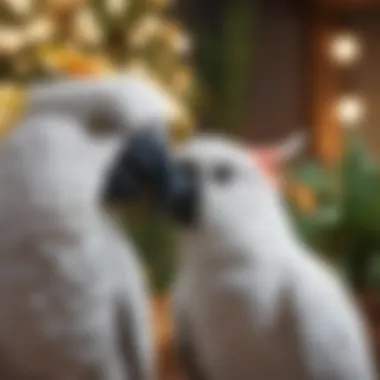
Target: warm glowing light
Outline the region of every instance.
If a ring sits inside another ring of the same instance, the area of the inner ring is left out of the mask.
[[[124,71],[128,73],[131,73],[135,75],[140,76],[145,79],[149,80],[153,80],[155,84],[156,82],[154,79],[152,74],[149,69],[146,65],[144,61],[137,59],[131,59],[127,64]]]
[[[127,10],[130,4],[129,5],[129,0],[107,0],[106,4],[106,8],[107,10],[110,15],[115,16],[119,15]]]
[[[133,47],[141,47],[147,43],[157,32],[162,26],[162,21],[158,17],[154,16],[145,16],[139,23],[131,33],[128,37]]]
[[[14,54],[18,52],[23,47],[25,40],[23,34],[19,30],[15,29],[5,28],[0,28],[0,54]]]
[[[181,105],[172,98],[171,108],[170,127],[170,131],[171,137],[174,143],[182,142],[188,138],[193,129],[193,122],[187,110]]]
[[[59,13],[69,13],[74,12],[78,10],[88,2],[88,0],[45,0],[45,2],[50,9],[54,12]]]
[[[178,33],[176,37],[173,41],[175,51],[183,55],[187,55],[191,52],[193,47],[192,42],[190,36],[184,33]]]
[[[30,0],[3,0],[3,3],[13,12],[17,15],[20,16],[24,16],[28,15],[32,7],[32,1]]]
[[[174,89],[177,93],[182,94],[188,92],[192,87],[192,74],[189,68],[184,68],[174,73],[173,77],[173,81],[172,85]]]
[[[78,42],[82,42],[92,44],[97,44],[101,43],[103,37],[101,28],[97,21],[95,16],[92,11],[88,8],[84,8],[83,10],[77,13],[77,17],[76,22],[74,33],[74,37]]]
[[[46,18],[41,18],[34,21],[28,26],[26,28],[26,33],[25,35],[28,41],[34,43],[41,43],[46,41],[50,39],[54,34],[55,28],[54,30],[54,25],[50,19]]]
[[[352,96],[345,96],[341,98],[338,102],[337,108],[338,118],[341,123],[345,126],[350,126],[358,123],[363,120],[364,112],[364,105],[362,101],[359,97],[351,95]]]
[[[361,43],[359,39],[356,35],[349,33],[339,34],[333,38],[330,44],[330,54],[333,60],[337,63],[343,65],[349,65],[353,64],[359,60],[361,56],[361,52],[362,48]]]

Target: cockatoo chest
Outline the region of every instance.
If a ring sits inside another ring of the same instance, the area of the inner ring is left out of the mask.
[[[93,249],[97,242],[90,239],[70,242],[69,236],[64,235],[44,240],[44,245],[38,244],[32,239],[25,239],[24,243],[20,242],[10,252],[1,252],[0,259],[0,350],[2,343],[11,357],[22,358],[23,363],[18,363],[32,371],[46,365],[46,360],[57,367],[74,362],[91,365],[104,356],[108,346],[114,340],[112,328],[113,320],[112,296],[115,289],[116,280],[112,280],[110,265],[106,263],[103,250]],[[54,349],[55,345],[60,347],[59,354]]]
[[[229,379],[236,378],[249,380],[253,376],[276,376],[277,370],[269,360],[274,360],[278,359],[278,363],[284,362],[287,358],[276,357],[279,351],[285,351],[276,343],[286,318],[281,299],[280,285],[282,278],[278,274],[276,269],[262,264],[257,268],[254,264],[240,263],[243,265],[230,265],[220,268],[216,267],[193,276],[189,288],[189,305],[193,305],[189,311],[194,342],[199,359],[213,379]]]

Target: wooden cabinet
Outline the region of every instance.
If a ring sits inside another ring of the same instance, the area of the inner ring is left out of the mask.
[[[337,108],[338,102],[347,96],[360,99],[364,109],[364,115],[358,126],[362,128],[372,149],[379,155],[380,151],[380,133],[378,129],[380,113],[380,83],[377,79],[378,68],[380,63],[378,43],[380,36],[380,0],[315,0],[316,7],[310,12],[311,20],[311,40],[312,52],[310,56],[311,78],[310,82],[311,106],[310,112],[314,135],[313,139],[315,151],[319,156],[327,161],[335,161],[340,155],[342,147],[343,125],[339,122]],[[329,45],[333,39],[340,35],[348,34],[356,36],[360,42],[361,55],[359,60],[350,65],[340,64],[334,61],[329,53]]]

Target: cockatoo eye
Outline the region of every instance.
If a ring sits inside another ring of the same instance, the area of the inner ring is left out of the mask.
[[[104,121],[100,119],[98,120],[93,120],[88,126],[88,132],[90,133],[91,137],[98,138],[106,138],[112,135],[113,135],[117,132],[117,128],[112,125],[109,123],[104,122]]]
[[[100,105],[97,113],[96,111],[87,121],[86,125],[88,134],[92,137],[100,139],[109,137],[122,132],[122,127],[119,120],[117,112],[112,112],[110,110],[102,108],[103,105]]]
[[[214,169],[213,167],[212,176],[214,182],[220,185],[224,185],[230,183],[234,176],[234,172],[233,168],[229,165],[225,163],[217,165]]]

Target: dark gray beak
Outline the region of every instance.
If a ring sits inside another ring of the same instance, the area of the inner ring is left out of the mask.
[[[134,136],[126,147],[121,153],[115,165],[110,172],[105,189],[104,196],[106,203],[117,204],[131,202],[141,196],[144,191],[148,191],[153,197],[158,210],[171,216],[180,223],[191,224],[195,218],[197,203],[197,182],[190,169],[174,162],[164,140],[161,136],[150,131],[145,131]]]
[[[185,226],[190,226],[196,223],[200,200],[199,191],[200,188],[196,173],[190,165],[184,163],[174,165],[171,177],[169,197],[166,209],[168,214],[177,222]]]

